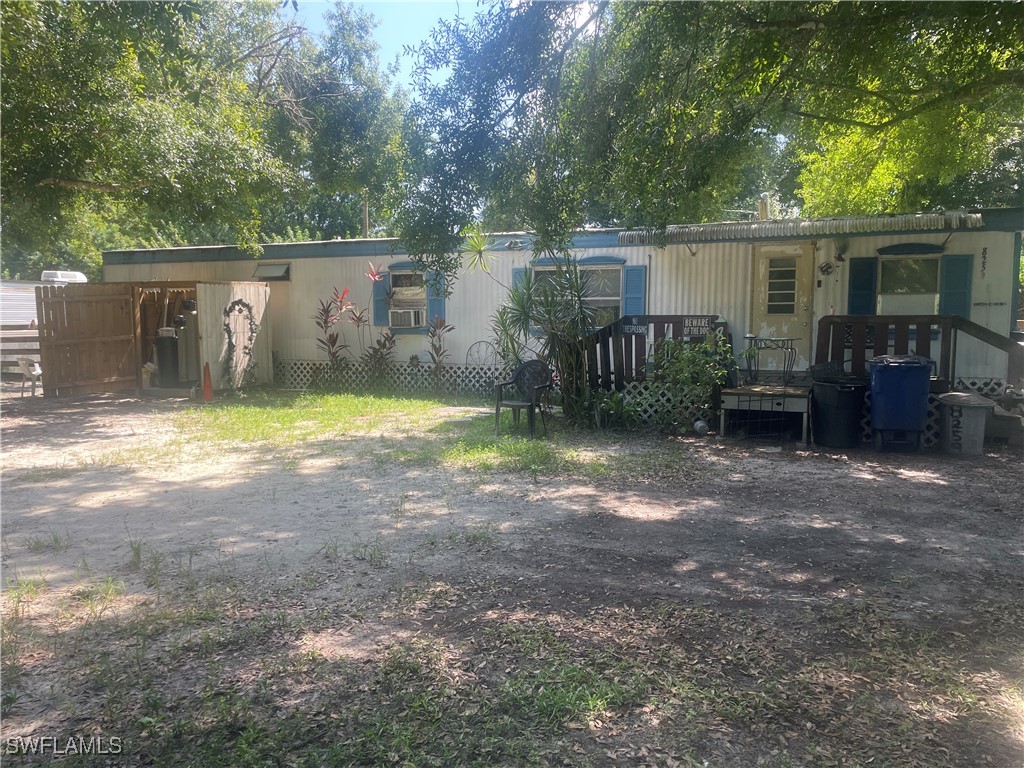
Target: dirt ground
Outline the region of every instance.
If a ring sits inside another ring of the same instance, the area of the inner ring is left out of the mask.
[[[768,441],[624,436],[595,448],[613,461],[637,451],[671,451],[676,460],[633,478],[528,475],[393,463],[362,436],[336,436],[331,451],[300,446],[273,452],[251,445],[198,445],[181,439],[170,419],[188,401],[98,397],[68,403],[5,395],[2,401],[2,563],[4,584],[40,575],[47,588],[32,600],[31,615],[39,625],[58,620],[81,585],[115,577],[126,586],[113,612],[160,601],[189,579],[233,578],[273,604],[331,616],[296,636],[295,642],[323,658],[372,661],[384,650],[428,633],[464,648],[488,617],[527,615],[545,626],[594,627],[593,618],[628,611],[642,628],[656,605],[744,618],[736,637],[757,634],[759,653],[779,654],[778,665],[869,655],[880,637],[939,646],[985,706],[934,703],[936,686],[914,692],[913,673],[863,685],[840,708],[839,685],[824,679],[834,699],[814,710],[800,704],[747,729],[740,715],[711,714],[686,736],[631,710],[617,729],[593,722],[561,743],[587,765],[974,765],[1019,766],[1024,758],[1024,705],[1021,642],[1024,550],[1022,455],[1001,446],[978,458],[806,450]],[[75,690],[53,656],[40,649],[28,658],[21,694],[3,723],[3,738],[102,727],[90,710],[88,685]],[[844,719],[860,696],[886,696],[873,712],[893,710],[893,722],[913,722],[906,753],[865,751],[881,760],[842,758]],[[698,656],[739,656],[744,651],[722,645],[722,628],[689,636]],[[440,584],[457,598],[447,602],[426,598],[409,610],[396,610],[396,595],[433,594]],[[454,407],[437,412],[439,420],[467,419],[487,409]],[[418,436],[395,423],[387,446],[417,442]],[[134,553],[143,544],[163,560],[151,573]],[[846,662],[830,667],[855,678],[858,670]],[[636,752],[641,734],[658,748]],[[838,745],[836,763],[825,759],[829,744]],[[189,673],[182,669],[179,689],[187,692]],[[832,620],[843,632],[821,634]]]

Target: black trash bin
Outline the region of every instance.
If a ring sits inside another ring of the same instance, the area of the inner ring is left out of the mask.
[[[832,448],[850,448],[859,447],[861,440],[861,418],[867,385],[860,381],[814,381],[812,408],[814,442],[819,445]]]
[[[180,386],[178,360],[178,339],[173,336],[165,336],[161,335],[156,338],[156,354],[160,386],[166,388],[176,388]]]

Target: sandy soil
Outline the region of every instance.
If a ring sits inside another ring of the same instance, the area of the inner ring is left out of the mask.
[[[387,454],[368,450],[365,438],[338,436],[329,443],[272,452],[257,447],[183,444],[169,418],[188,401],[100,397],[60,403],[6,396],[3,401],[2,567],[5,584],[17,576],[43,575],[48,588],[33,611],[54,614],[78,583],[112,574],[126,582],[126,599],[152,600],[154,586],[129,567],[133,540],[161,553],[169,565],[164,590],[184,573],[214,578],[221,572],[309,605],[364,604],[409,584],[503,582],[502,604],[529,604],[533,610],[570,613],[597,606],[638,605],[660,600],[741,607],[769,616],[783,635],[790,617],[841,598],[884,596],[900,607],[899,616],[910,626],[970,632],[979,604],[1019,604],[1024,582],[1021,454],[1004,446],[975,459],[856,451],[837,454],[749,440],[654,440],[654,450],[678,452],[679,464],[664,474],[594,484],[575,478],[516,477],[390,463]],[[367,656],[417,628],[384,619],[311,635],[303,641],[324,655]],[[53,725],[52,701],[41,695],[25,699],[4,725],[5,736]],[[1020,732],[984,745],[994,765],[1020,756]],[[613,456],[652,449],[651,438],[626,438],[602,449]],[[304,590],[297,585],[328,560],[335,577]],[[452,408],[438,415],[439,420],[465,418],[481,410]],[[436,546],[459,537],[480,543],[473,549]],[[394,439],[415,444],[417,434],[399,429]],[[56,535],[61,546],[44,545]]]

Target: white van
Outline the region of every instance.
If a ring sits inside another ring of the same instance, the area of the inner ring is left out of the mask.
[[[87,278],[83,273],[74,271],[52,270],[43,270],[41,277],[41,281],[51,283],[88,283]]]

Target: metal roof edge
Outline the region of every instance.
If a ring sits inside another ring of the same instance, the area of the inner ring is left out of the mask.
[[[103,266],[112,266],[163,263],[209,262],[261,260],[277,261],[312,258],[339,258],[343,257],[374,258],[407,257],[410,253],[402,248],[397,238],[358,239],[264,244],[262,256],[255,256],[234,245],[193,246],[151,249],[128,249],[107,251],[102,254]],[[582,230],[573,237],[573,249],[611,248],[619,246],[620,229]],[[530,252],[533,235],[524,232],[489,233],[490,238],[500,240],[491,247],[494,252]]]
[[[822,237],[843,237],[975,230],[1012,232],[1024,229],[1024,208],[1003,208],[904,214],[837,217],[817,219],[784,219],[750,222],[725,222],[694,225],[671,225],[663,231],[637,229],[623,231],[618,238],[621,245],[662,245],[681,243],[739,242],[774,240],[795,240]]]

